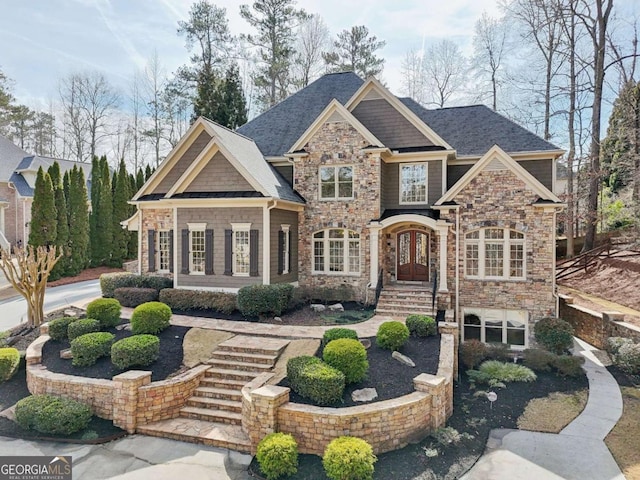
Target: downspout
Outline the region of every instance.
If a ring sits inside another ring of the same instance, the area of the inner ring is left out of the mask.
[[[269,200],[267,203],[263,211],[263,284],[267,285],[271,283],[271,270],[270,266],[271,256],[271,218],[270,211],[277,207],[277,200]]]

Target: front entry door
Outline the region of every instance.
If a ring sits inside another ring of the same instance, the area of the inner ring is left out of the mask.
[[[428,281],[429,274],[428,270],[429,260],[429,236],[424,232],[416,230],[409,230],[398,233],[397,242],[398,247],[397,252],[397,280],[402,281]]]

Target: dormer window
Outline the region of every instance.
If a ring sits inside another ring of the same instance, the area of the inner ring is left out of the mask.
[[[325,200],[336,200],[353,199],[353,166],[328,166],[326,167],[320,167],[319,171],[320,183],[320,199]]]

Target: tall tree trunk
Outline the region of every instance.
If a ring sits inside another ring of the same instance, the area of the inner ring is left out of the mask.
[[[574,239],[575,235],[574,226],[574,183],[573,166],[575,155],[575,123],[576,95],[576,79],[575,36],[575,16],[570,14],[569,18],[570,24],[568,39],[569,46],[570,81],[568,130],[569,136],[569,150],[567,160],[567,202],[566,225],[566,234],[567,242],[566,257],[571,259],[574,255]]]

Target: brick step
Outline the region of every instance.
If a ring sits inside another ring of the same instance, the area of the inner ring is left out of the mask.
[[[176,440],[235,450],[246,453],[250,453],[251,447],[250,440],[239,425],[234,425],[210,422],[196,419],[184,418],[176,418],[151,423],[146,425],[138,426],[137,433],[156,437],[168,438]]]
[[[231,412],[242,413],[242,404],[240,401],[196,396],[192,396],[187,401],[187,406],[192,407],[214,410],[221,410]]]
[[[377,311],[381,309],[393,311],[395,310],[400,311],[405,311],[403,310],[412,311],[422,311],[431,312],[433,309],[431,303],[427,305],[423,304],[417,304],[403,303],[405,304],[397,303],[384,303],[378,302],[376,309]]]
[[[240,390],[247,384],[249,380],[237,380],[224,378],[214,377],[204,377],[200,382],[199,387],[219,389],[229,389]]]
[[[201,397],[216,399],[231,400],[240,401],[242,397],[240,390],[241,390],[242,386],[232,389],[214,387],[198,386],[194,392],[194,396]]]
[[[272,366],[276,361],[278,357],[277,355],[269,355],[241,352],[222,350],[217,350],[212,353],[212,359],[226,360],[257,364],[266,364]]]
[[[270,370],[273,365],[258,363],[249,363],[232,360],[226,360],[213,358],[205,362],[208,364],[217,369],[236,370],[252,372],[261,372]]]
[[[261,337],[252,337],[240,335],[235,336],[219,344],[217,348],[217,352],[224,351],[230,351],[240,353],[245,353],[263,355],[274,355],[277,357],[288,344],[289,340],[275,338]]]
[[[252,371],[254,372],[232,369],[227,369],[223,368],[211,367],[205,373],[205,379],[210,378],[234,380],[241,380],[247,383],[252,380],[259,375],[260,372]]]
[[[381,298],[378,302],[378,306],[382,305],[391,307],[397,306],[412,307],[410,308],[419,307],[423,308],[426,307],[431,308],[432,302],[431,300],[427,301],[422,301],[418,302],[412,301],[407,301],[383,299]]]
[[[406,308],[403,310],[398,310],[384,309],[376,308],[376,314],[393,317],[399,317],[404,318],[411,314],[415,314],[426,315],[431,316],[435,318],[435,314],[430,310],[410,310]]]
[[[392,291],[383,290],[381,293],[381,297],[390,296],[418,297],[427,297],[427,296],[431,297],[433,292],[431,290],[427,291],[414,291],[390,290]]]
[[[180,416],[184,418],[188,418],[202,420],[210,422],[227,424],[240,425],[242,420],[242,414],[240,413],[223,410],[213,410],[206,408],[188,406],[182,408],[180,411]]]

